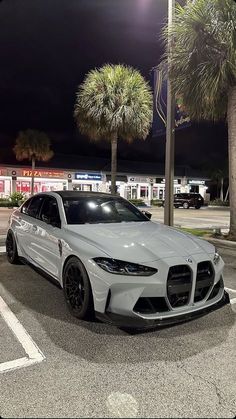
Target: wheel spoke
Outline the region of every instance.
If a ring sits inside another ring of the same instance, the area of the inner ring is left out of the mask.
[[[73,265],[70,265],[66,273],[65,278],[65,293],[66,291],[67,298],[72,308],[75,309],[80,310],[83,306],[84,301],[85,293],[83,278],[80,271],[79,267],[75,264],[71,264]]]

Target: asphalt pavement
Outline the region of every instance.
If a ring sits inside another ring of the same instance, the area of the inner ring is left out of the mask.
[[[222,249],[220,251],[226,262],[225,277],[225,284],[230,290],[232,305],[228,305],[203,317],[183,324],[141,333],[128,333],[115,327],[98,322],[86,322],[75,319],[69,314],[65,305],[61,289],[29,267],[24,265],[14,266],[8,264],[4,255],[0,257],[0,294],[8,308],[0,322],[1,345],[0,350],[0,367],[8,362],[22,358],[29,345],[25,340],[30,339],[43,356],[34,364],[0,373],[0,417],[130,417],[217,418],[233,418],[236,414],[236,308],[235,300],[236,296],[236,250]],[[15,329],[21,326],[26,333],[24,338],[22,329],[20,337],[25,347],[12,332],[6,322],[10,312],[14,315],[13,321]]]

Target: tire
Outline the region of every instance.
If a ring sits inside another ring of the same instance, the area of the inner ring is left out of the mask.
[[[197,205],[196,204],[195,209],[197,209],[197,210],[201,208],[201,205]]]
[[[184,210],[185,209],[189,209],[189,203],[188,202],[184,202],[183,205]]]
[[[9,230],[7,234],[6,243],[6,251],[7,259],[10,264],[19,264],[20,262],[17,249],[17,245],[15,240],[13,232]]]
[[[64,295],[68,309],[74,317],[81,319],[88,319],[94,317],[94,308],[92,292],[90,282],[86,271],[83,265],[80,260],[76,257],[71,257],[66,264],[63,271],[63,289]]]
[[[179,207],[179,205],[174,204],[174,208],[178,209]]]

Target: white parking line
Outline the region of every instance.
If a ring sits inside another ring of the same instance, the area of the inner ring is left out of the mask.
[[[231,292],[236,293],[236,290],[234,289],[232,289],[225,287],[225,289],[227,292]]]
[[[11,361],[5,362],[0,364],[0,373],[8,371],[17,369],[41,362],[45,359],[45,357],[36,344],[24,328],[17,318],[9,308],[1,296],[0,299],[0,314],[14,334],[24,349],[28,357],[24,357]]]
[[[6,247],[4,246],[0,246],[0,255],[2,253],[6,253]]]

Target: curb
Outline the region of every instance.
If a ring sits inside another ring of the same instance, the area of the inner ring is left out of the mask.
[[[225,240],[214,238],[206,238],[202,237],[206,240],[212,244],[217,245],[215,246],[220,247],[236,250],[236,242],[234,241]]]
[[[6,236],[7,235],[0,235],[0,246],[5,246]]]

